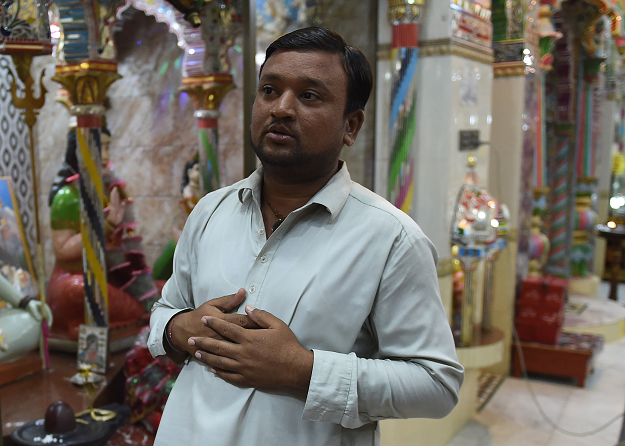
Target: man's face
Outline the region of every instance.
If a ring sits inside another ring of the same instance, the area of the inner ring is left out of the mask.
[[[347,97],[348,80],[339,55],[318,51],[277,50],[266,62],[260,80],[252,115],[251,140],[256,153],[264,166],[287,167],[301,168],[312,174],[336,167],[343,144],[351,145],[356,137],[350,129],[349,118],[344,116]]]

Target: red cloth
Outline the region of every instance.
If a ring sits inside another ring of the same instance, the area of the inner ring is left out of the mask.
[[[54,269],[47,288],[46,300],[52,311],[54,320],[51,332],[54,337],[69,339],[74,341],[78,339],[78,326],[85,323],[84,308],[85,301],[84,294],[84,281],[82,272],[70,272],[55,265]],[[113,327],[135,321],[141,318],[145,311],[143,305],[129,294],[108,284],[108,301],[109,325]]]
[[[568,284],[566,280],[553,277],[530,277],[523,280],[519,297],[516,304],[516,313],[515,326],[519,340],[527,342],[535,342],[553,345],[557,343],[560,336],[564,319],[564,313],[567,296]]]

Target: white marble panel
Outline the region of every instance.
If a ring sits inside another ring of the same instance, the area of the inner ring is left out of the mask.
[[[508,206],[511,215],[509,224],[510,228],[518,228],[518,213],[521,200],[521,165],[523,146],[523,120],[525,81],[523,76],[495,78],[493,84],[491,149],[487,187],[491,193]]]
[[[416,158],[417,168],[415,187],[414,218],[435,245],[441,257],[450,257],[448,216],[449,210],[446,204],[450,166],[450,152],[454,142],[454,135],[450,132],[451,122],[451,90],[450,86],[451,56],[421,58],[418,69],[417,124],[417,140],[418,154]]]
[[[469,152],[460,152],[458,148],[459,130],[479,130],[481,141],[489,142],[492,117],[492,92],[493,78],[492,67],[493,66],[451,55],[452,64],[450,73],[451,81],[451,113],[452,125],[449,130],[453,136],[453,143],[450,154],[450,178],[448,198],[448,206],[452,208],[466,171],[466,163]],[[476,172],[482,184],[486,185],[488,181],[488,169],[490,146],[484,145],[472,154],[477,155],[477,163]]]
[[[430,40],[447,38],[451,37],[451,12],[450,1],[446,0],[436,0],[427,2],[423,22],[421,26],[421,40]]]

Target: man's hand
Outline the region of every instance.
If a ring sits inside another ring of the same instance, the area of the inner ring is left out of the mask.
[[[259,330],[247,330],[236,324],[210,316],[202,318],[207,327],[215,331],[224,339],[220,340],[207,337],[193,337],[189,339],[190,346],[197,347],[195,357],[212,368],[215,373],[224,380],[237,386],[261,388],[292,387],[307,390],[310,382],[314,358],[313,353],[300,345],[294,334],[286,324],[271,314],[248,305],[245,310],[249,318],[259,326]]]
[[[174,319],[172,327],[172,343],[177,349],[185,351],[192,355],[196,353],[196,348],[188,343],[189,337],[206,337],[222,340],[223,338],[212,329],[206,326],[202,321],[203,317],[210,316],[222,319],[238,326],[252,329],[259,328],[247,315],[237,314],[225,314],[241,304],[245,297],[245,289],[241,288],[235,294],[225,296],[208,301],[193,311],[180,314]]]

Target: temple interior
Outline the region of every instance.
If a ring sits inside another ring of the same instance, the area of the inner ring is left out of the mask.
[[[260,165],[250,142],[251,110],[267,45],[288,32],[311,26],[326,26],[363,51],[373,70],[373,90],[364,111],[365,121],[355,143],[340,152],[353,181],[378,194],[413,219],[436,247],[439,291],[465,375],[457,406],[443,419],[386,419],[379,422],[381,446],[625,445],[625,3],[620,0],[4,0],[0,3],[0,442],[0,446],[59,442],[41,421],[52,410],[72,410],[78,420],[93,417],[103,434],[79,445],[153,445],[165,403],[181,368],[164,355],[154,359],[147,349],[149,313],[172,274],[175,248],[189,214],[203,196],[246,178]]]

